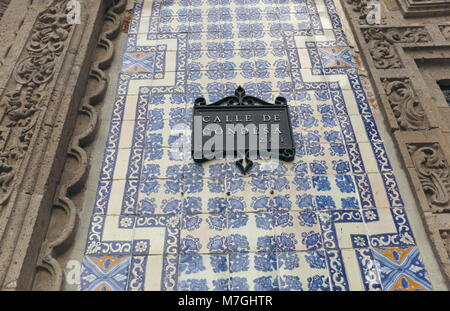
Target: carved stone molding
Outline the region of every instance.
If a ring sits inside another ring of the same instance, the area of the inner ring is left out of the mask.
[[[428,200],[432,212],[439,213],[446,212],[450,212],[450,191],[449,166],[439,144],[435,143],[436,144],[421,144],[417,145],[409,144],[408,149],[417,172],[418,179],[422,185],[422,188]]]
[[[396,43],[421,43],[430,41],[430,36],[423,27],[410,27],[386,28],[373,27],[369,28],[364,28],[362,32],[366,42],[368,44],[370,52],[376,68],[379,69],[395,69],[404,67],[395,46]]]
[[[89,145],[93,140],[97,131],[98,114],[96,106],[103,101],[108,85],[108,75],[107,71],[113,59],[115,46],[112,40],[116,39],[121,29],[121,14],[125,9],[127,0],[114,0],[113,4],[107,11],[105,15],[103,29],[98,41],[95,53],[96,57],[90,70],[85,94],[81,101],[81,106],[78,112],[78,119],[74,133],[79,133],[72,136],[67,153],[67,158],[73,161],[66,161],[53,206],[52,223],[54,224],[48,231],[41,250],[37,265],[37,271],[33,287],[37,290],[62,290],[64,282],[63,266],[67,262],[60,257],[72,243],[72,239],[76,232],[78,220],[78,211],[82,206],[77,206],[73,198],[80,193],[84,186],[89,172],[89,165],[90,159],[85,147]],[[63,210],[65,216],[61,217],[56,211]]]
[[[65,156],[74,127],[77,112],[89,72],[92,54],[106,7],[110,5],[112,1],[78,0],[81,4],[81,24],[68,24],[66,17],[70,10],[67,6],[68,0],[20,1],[11,2],[7,12],[23,12],[23,25],[13,27],[20,30],[14,34],[14,41],[9,42],[8,65],[0,67],[1,80],[5,88],[0,90],[0,288],[4,290],[18,290],[31,289],[39,256],[43,254],[47,268],[57,274],[61,275],[60,267],[54,262],[55,253],[66,246],[71,231],[58,232],[57,238],[53,235],[46,245],[49,248],[42,247],[48,227],[65,226],[71,222],[56,223],[52,218],[51,209],[59,179],[63,170]],[[50,250],[46,254],[42,248]],[[9,66],[12,62],[15,66]]]
[[[448,256],[450,257],[450,229],[447,229],[443,230],[439,230],[440,237],[442,238],[445,250]]]
[[[401,130],[419,130],[428,128],[425,112],[411,85],[411,81],[407,78],[401,79],[392,79],[390,78],[382,80],[386,94],[387,94],[390,106]]]
[[[44,110],[48,104],[45,94],[48,84],[52,79],[55,73],[56,63],[65,47],[65,42],[68,38],[73,25],[68,24],[65,19],[66,9],[66,2],[58,2],[42,13],[38,17],[29,42],[26,46],[26,50],[21,59],[16,66],[10,83],[10,87],[0,100],[0,195],[0,206],[5,204],[9,198],[14,180],[17,175],[17,171],[29,148],[39,116],[39,112]]]
[[[440,260],[441,264],[441,268],[445,275],[450,275],[450,214],[426,214],[425,217],[425,222],[429,230],[430,239],[431,239],[433,247]]]
[[[404,17],[429,17],[445,15],[450,15],[450,0],[398,0],[403,12]]]

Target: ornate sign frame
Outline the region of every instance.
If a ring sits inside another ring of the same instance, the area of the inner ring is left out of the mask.
[[[295,149],[291,123],[287,101],[284,97],[277,97],[274,104],[269,103],[259,98],[248,95],[240,85],[235,91],[235,95],[226,97],[216,102],[207,105],[205,98],[201,97],[195,100],[192,125],[192,156],[195,162],[200,163],[210,160],[202,152],[201,156],[195,156],[195,145],[199,143],[203,143],[203,136],[201,142],[197,141],[193,131],[196,127],[195,120],[195,116],[201,116],[203,112],[214,113],[218,114],[226,112],[231,112],[239,114],[243,114],[244,110],[248,114],[260,114],[266,112],[272,112],[276,111],[280,113],[281,117],[280,122],[285,131],[279,134],[282,142],[278,149],[270,150],[270,155],[276,155],[280,160],[287,161],[293,161],[295,157]],[[238,159],[235,163],[242,174],[246,174],[253,165],[253,162],[249,155],[250,151],[246,145],[245,156],[235,150],[231,150]],[[217,152],[225,157],[231,151],[224,149]],[[256,151],[259,157],[261,154],[259,148]],[[236,121],[238,124],[240,121]]]

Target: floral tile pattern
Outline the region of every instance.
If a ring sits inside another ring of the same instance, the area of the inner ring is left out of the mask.
[[[135,0],[106,146],[86,247],[81,286],[82,290],[334,290],[430,290],[431,284],[419,253],[396,180],[353,59],[333,0]],[[280,95],[288,100],[296,150],[295,160],[290,163],[279,163],[268,160],[258,161],[244,177],[230,159],[214,160],[201,165],[193,162],[190,154],[192,107],[195,99],[202,96],[211,102],[232,94],[239,84],[250,94],[270,102]]]

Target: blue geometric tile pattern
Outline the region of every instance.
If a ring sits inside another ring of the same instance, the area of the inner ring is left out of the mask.
[[[393,290],[431,289],[431,285],[418,251],[396,180],[353,59],[333,0],[136,0],[118,85],[97,193],[86,244],[82,289],[147,290]],[[202,96],[212,102],[231,94],[241,84],[249,94],[271,102],[280,94],[288,100],[297,156],[291,164],[259,160],[244,177],[238,170],[231,159],[216,160],[200,165],[191,160],[190,145],[193,99]]]
[[[129,256],[104,256],[100,257],[84,257],[81,279],[82,290],[111,291],[121,291],[125,290],[128,278]]]

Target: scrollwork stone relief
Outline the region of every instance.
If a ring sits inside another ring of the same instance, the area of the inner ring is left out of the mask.
[[[409,79],[384,79],[383,81],[384,88],[389,100],[390,106],[397,121],[398,125],[401,130],[418,130],[427,128],[427,122],[425,112],[417,97],[414,92]]]
[[[449,168],[448,164],[441,149],[439,143],[434,144],[416,145],[408,144],[408,149],[417,172],[417,175],[422,186],[422,188],[428,199],[431,208],[433,212],[441,213],[442,212],[450,212],[449,201],[450,203],[450,191]]]
[[[7,202],[11,189],[11,185],[19,167],[29,148],[39,114],[46,107],[46,86],[54,77],[55,65],[64,48],[72,26],[66,22],[66,0],[58,1],[38,16],[29,41],[26,46],[25,54],[18,62],[13,73],[13,82],[0,101],[0,205]]]
[[[366,43],[368,44],[371,55],[377,69],[394,69],[403,67],[401,60],[395,46],[396,43],[419,43],[428,42],[431,40],[429,35],[423,27],[392,28],[384,28],[374,27],[372,28],[367,28],[362,30]]]

